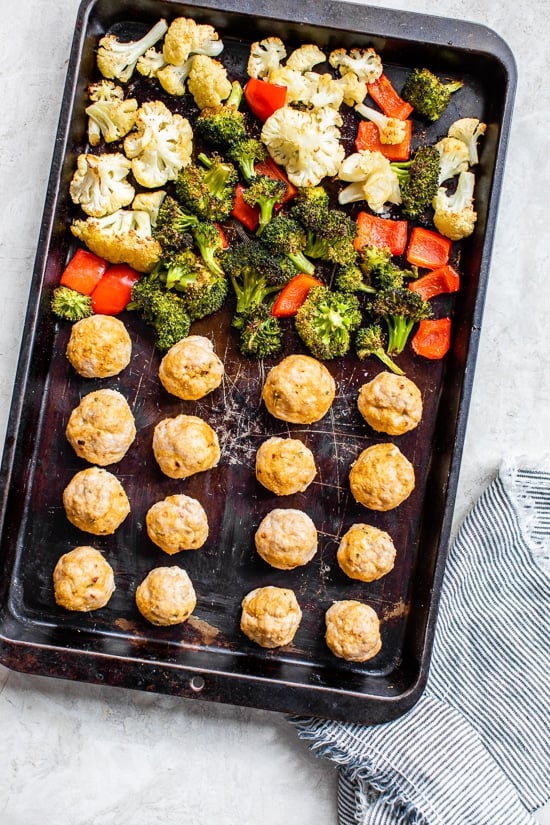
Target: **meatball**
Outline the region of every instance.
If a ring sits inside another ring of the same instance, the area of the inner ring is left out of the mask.
[[[380,623],[376,612],[368,605],[355,600],[344,600],[335,602],[325,613],[326,629],[325,639],[328,647],[335,656],[354,662],[364,662],[375,656],[381,649]]]
[[[58,605],[68,610],[85,612],[102,608],[108,603],[115,588],[113,569],[98,550],[90,546],[79,546],[61,556],[57,562],[53,572],[53,580],[55,600]]]
[[[90,393],[82,398],[79,405],[71,412],[66,428],[66,437],[78,456],[91,463],[104,466],[121,461],[135,438],[136,429],[133,415],[124,396],[116,390],[102,389]]]
[[[130,512],[130,505],[125,490],[117,478],[107,470],[96,467],[90,467],[75,474],[63,492],[63,502],[68,520],[81,530],[97,535],[105,535],[114,533]]]
[[[394,565],[396,550],[391,536],[386,532],[368,524],[357,523],[350,527],[341,539],[337,553],[337,560],[340,567],[348,577],[365,582],[372,582],[382,577],[392,570]]]
[[[367,423],[378,432],[383,432],[393,436],[398,436],[415,428],[421,420],[423,408],[420,390],[414,382],[406,377],[387,372],[381,372],[373,379],[360,388],[357,402],[359,411]]]
[[[262,397],[269,412],[276,418],[292,423],[310,424],[320,420],[328,411],[335,397],[335,383],[333,377],[324,364],[310,356],[295,354],[285,358],[271,369],[267,376],[262,392]]]
[[[242,601],[242,611],[240,625],[241,629],[250,640],[265,648],[273,648],[291,644],[301,621],[302,612],[295,595],[291,589],[270,586],[266,586],[250,591]]]
[[[153,449],[154,455],[163,473],[168,476],[175,479],[182,479],[214,467],[218,464],[220,456],[220,448],[216,433],[202,418],[194,416],[181,414],[173,418],[164,419],[157,424],[154,430],[153,441]]]
[[[146,525],[149,538],[166,553],[171,555],[184,550],[197,549],[203,545],[208,537],[209,527],[206,513],[199,501],[184,494],[169,495],[163,500],[152,505],[146,515]]]
[[[256,455],[256,478],[265,487],[277,495],[287,495],[305,491],[315,477],[317,471],[313,454],[309,448],[300,440],[292,438],[271,437],[261,444]]]
[[[315,525],[311,518],[304,512],[296,509],[278,509],[271,510],[263,519],[255,532],[255,543],[256,549],[261,558],[273,567],[284,570],[289,570],[307,564],[317,552],[318,536]]]
[[[368,508],[379,511],[388,511],[400,505],[411,493],[415,486],[415,475],[413,466],[401,452],[398,447],[391,443],[382,443],[371,446],[362,452],[352,466],[349,476],[351,491],[356,501]]]
[[[96,314],[85,318],[73,324],[66,351],[67,357],[74,369],[82,376],[88,378],[98,378],[111,377],[119,374],[130,363],[132,348],[131,339],[123,323],[120,319],[110,316]]]
[[[183,400],[196,400],[203,397],[218,387],[223,379],[224,371],[223,363],[214,351],[212,342],[204,336],[192,335],[181,340],[172,346],[163,357],[159,369],[159,378],[166,391]]]
[[[196,606],[196,594],[192,583],[186,571],[176,566],[156,568],[150,571],[143,581],[137,587],[135,597],[137,607],[144,618],[154,625],[161,626],[167,626],[183,623],[189,618]]]

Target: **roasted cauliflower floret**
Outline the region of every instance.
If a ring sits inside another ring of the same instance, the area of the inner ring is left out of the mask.
[[[73,175],[69,188],[70,196],[74,203],[79,205],[87,215],[94,217],[102,217],[115,211],[127,205],[133,200],[135,189],[126,179],[131,169],[130,161],[121,153],[107,153],[96,155],[84,153],[79,155],[77,161],[77,167]]]
[[[474,197],[475,175],[468,171],[461,171],[458,177],[456,189],[453,194],[448,194],[445,187],[440,187],[433,201],[434,213],[433,221],[436,228],[441,234],[454,241],[460,240],[467,237],[473,233],[477,218],[477,214],[474,208]]]
[[[140,210],[120,210],[101,218],[90,217],[85,220],[75,220],[71,226],[71,233],[83,242],[92,252],[112,263],[126,263],[140,272],[150,272],[160,260],[161,246],[151,235],[151,220],[148,212]]]
[[[346,204],[362,200],[367,202],[372,211],[379,213],[383,211],[387,203],[401,204],[401,196],[398,178],[389,161],[378,151],[361,150],[346,157],[339,168],[338,177],[350,184],[340,191],[338,198],[339,204]]]
[[[137,60],[136,69],[142,76],[152,78],[156,77],[159,70],[166,65],[162,52],[157,50],[155,47],[151,47]]]
[[[352,72],[348,72],[335,81],[342,87],[343,93],[343,102],[348,106],[352,107],[362,103],[367,95],[367,87],[364,81],[362,81]]]
[[[160,207],[166,195],[166,190],[157,190],[155,191],[151,191],[141,192],[136,195],[131,206],[133,210],[141,210],[146,212],[150,218],[152,229],[155,225],[157,220]]]
[[[331,66],[339,71],[340,75],[343,76],[348,72],[352,72],[362,81],[366,83],[371,83],[378,79],[382,73],[383,69],[382,62],[380,57],[373,48],[354,48],[348,51],[342,48],[331,51],[329,57],[329,61]]]
[[[134,98],[124,99],[124,89],[111,81],[104,80],[90,85],[88,90],[91,103],[86,109],[88,117],[88,138],[91,146],[97,146],[102,139],[109,143],[122,139],[134,126],[138,104]]]
[[[163,57],[166,62],[178,66],[184,64],[192,54],[201,54],[215,57],[223,51],[224,45],[215,29],[209,24],[198,24],[191,18],[180,17],[173,20],[169,27],[164,39],[163,50]]]
[[[359,104],[355,106],[355,111],[364,118],[375,124],[378,130],[380,143],[393,145],[401,143],[406,138],[406,121],[393,117],[388,117],[381,112],[371,107],[364,104]]]
[[[188,91],[192,94],[196,104],[199,109],[218,106],[229,97],[232,90],[232,85],[228,77],[225,67],[218,61],[206,55],[197,55],[192,58],[192,63],[187,82]]]
[[[478,139],[485,134],[487,126],[477,118],[467,117],[456,120],[449,128],[448,133],[449,137],[458,139],[464,142],[468,148],[469,160],[470,166],[475,165],[479,162],[478,151]]]
[[[322,50],[316,45],[312,44],[304,44],[292,52],[286,61],[286,66],[303,73],[311,71],[315,66],[326,61],[326,56]]]
[[[140,57],[156,44],[167,32],[168,26],[165,20],[161,18],[140,40],[127,42],[121,41],[114,35],[106,35],[100,39],[97,57],[97,65],[99,70],[104,77],[110,79],[117,79],[126,83],[130,78]]]
[[[340,142],[340,128],[342,120],[338,110],[331,108],[320,110],[303,111],[285,105],[272,114],[265,122],[262,130],[261,137],[274,161],[284,167],[291,182],[298,187],[318,185],[324,177],[336,175],[345,154],[344,149]]]
[[[139,184],[148,188],[162,187],[170,180],[176,180],[179,170],[190,162],[193,145],[193,131],[187,119],[178,114],[172,114],[162,101],[156,100],[143,103],[137,113],[136,122],[136,130],[127,136],[124,141],[124,150],[131,163],[132,172]]]
[[[266,79],[270,73],[279,67],[286,56],[287,52],[283,42],[277,37],[269,37],[259,41],[255,42],[251,44],[247,67],[248,75],[255,78]]]
[[[464,171],[468,171],[469,161],[469,153],[468,148],[464,142],[458,138],[445,136],[434,145],[440,156],[440,171],[438,181],[440,184]]]

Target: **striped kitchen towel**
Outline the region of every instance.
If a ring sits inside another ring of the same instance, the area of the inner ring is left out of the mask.
[[[505,463],[466,518],[449,552],[427,687],[419,702],[404,717],[388,723],[369,726],[298,717],[290,719],[316,754],[333,760],[339,767],[338,806],[340,825],[528,825],[535,823],[532,813],[547,802],[550,782],[549,721],[550,676],[548,611],[550,582],[550,470],[515,466]]]

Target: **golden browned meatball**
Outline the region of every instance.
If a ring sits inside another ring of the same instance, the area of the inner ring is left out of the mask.
[[[358,523],[351,526],[341,539],[337,553],[337,561],[344,573],[351,578],[366,582],[370,582],[378,579],[385,575],[393,569],[396,554],[396,550],[391,536],[386,532],[368,524]]]
[[[262,397],[269,412],[276,418],[293,423],[309,424],[318,421],[328,412],[335,396],[335,383],[333,377],[324,364],[310,356],[295,354],[285,358],[271,369],[267,376],[262,393]]]
[[[304,512],[296,509],[287,509],[277,508],[268,513],[262,520],[255,533],[255,544],[258,554],[271,566],[280,569],[287,570],[304,565],[310,561],[317,552],[318,536],[315,525],[311,518]]]
[[[196,594],[192,583],[186,571],[176,566],[156,568],[150,571],[143,581],[137,587],[135,597],[137,607],[141,614],[151,623],[158,626],[167,626],[183,623],[189,618],[196,606]]]
[[[153,442],[153,451],[156,459],[163,473],[171,478],[182,479],[214,467],[218,464],[220,456],[220,449],[217,435],[207,422],[196,416],[181,414],[173,418],[168,418],[159,422],[154,429]]]
[[[135,438],[136,432],[134,417],[125,398],[120,392],[110,389],[101,389],[85,395],[71,414],[66,427],[66,437],[79,457],[91,463],[104,466],[121,461]]]
[[[223,379],[224,371],[223,363],[214,351],[212,342],[204,336],[192,335],[181,340],[172,346],[163,357],[159,369],[159,378],[166,391],[183,400],[196,400],[203,397],[218,387]]]
[[[66,355],[74,369],[82,376],[88,378],[103,378],[117,375],[130,363],[132,348],[131,339],[123,323],[120,319],[110,316],[96,314],[83,319],[73,324],[66,351]]]
[[[291,438],[271,437],[261,444],[256,455],[256,478],[265,487],[277,495],[288,495],[306,490],[315,477],[317,471],[313,454],[309,448],[299,439]]]
[[[176,494],[169,496],[151,506],[146,515],[146,522],[147,532],[151,540],[165,552],[171,555],[184,550],[197,549],[203,545],[208,537],[209,527],[206,513],[200,502],[189,496],[182,494]]]
[[[358,409],[365,420],[374,430],[395,436],[403,434],[415,428],[422,418],[423,407],[421,392],[415,383],[406,377],[387,372],[381,372],[373,379],[361,387],[358,396]]]
[[[372,658],[380,651],[382,644],[380,633],[380,623],[376,612],[368,605],[355,600],[344,600],[335,602],[325,613],[326,629],[325,639],[328,647],[335,656],[354,662],[364,662]]]
[[[112,474],[103,468],[95,467],[90,467],[75,474],[63,492],[63,502],[67,517],[72,524],[84,531],[97,535],[105,535],[114,533],[130,512],[130,505],[125,491],[119,480]]]
[[[243,598],[240,628],[250,640],[265,648],[273,648],[291,644],[301,621],[302,612],[295,595],[291,589],[269,586],[265,586],[251,591]]]
[[[67,610],[84,612],[99,609],[106,605],[115,589],[113,569],[98,550],[90,546],[79,546],[61,556],[55,566],[53,573],[54,594],[56,603]]]
[[[401,452],[398,447],[391,443],[384,443],[371,446],[362,452],[352,466],[349,476],[351,491],[356,501],[368,508],[379,511],[388,511],[398,506],[411,494],[415,485],[415,475],[413,466],[410,462]]]

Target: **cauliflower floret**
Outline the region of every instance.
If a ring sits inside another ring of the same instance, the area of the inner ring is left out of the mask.
[[[269,37],[251,44],[247,68],[249,77],[265,79],[271,74],[270,73],[279,67],[282,61],[286,56],[286,49],[280,38],[276,37]]]
[[[182,65],[165,64],[157,71],[156,76],[163,89],[170,94],[176,96],[181,96],[185,94],[186,90],[186,82],[190,72],[193,61],[191,57]]]
[[[448,136],[454,138],[461,140],[465,143],[468,148],[470,166],[475,165],[479,162],[477,143],[479,137],[485,134],[487,126],[477,118],[467,117],[456,120],[448,129]]]
[[[164,60],[168,63],[179,66],[185,63],[192,54],[201,54],[216,57],[223,51],[224,45],[215,29],[209,24],[198,24],[191,18],[180,17],[173,20],[169,27],[164,40],[163,51]]]
[[[85,109],[88,116],[88,139],[91,146],[96,146],[100,143],[102,138],[108,143],[120,140],[131,131],[135,123],[138,104],[136,99],[119,100],[115,98],[111,100],[102,100],[94,102]]]
[[[124,150],[131,163],[132,172],[139,184],[148,188],[156,188],[164,186],[169,180],[176,180],[179,170],[190,162],[193,148],[193,136],[192,129],[187,119],[178,114],[172,114],[165,104],[159,100],[144,102],[136,114],[136,131],[127,136],[124,141]]]
[[[71,226],[71,233],[84,243],[90,251],[113,264],[126,263],[139,272],[151,272],[161,258],[161,246],[152,236],[151,221],[148,212],[141,210],[120,210],[101,218],[90,217],[85,220],[75,220]]]
[[[166,64],[162,53],[153,47],[144,52],[146,53],[138,59],[136,66],[137,71],[143,76],[151,78],[155,78],[159,70]]]
[[[322,110],[312,110],[304,111],[287,106],[283,106],[271,115],[265,122],[261,134],[261,138],[273,160],[284,167],[290,181],[298,187],[317,186],[324,177],[336,175],[344,155],[344,150],[340,142],[340,127],[343,121],[337,110],[327,107]]]
[[[343,88],[343,102],[348,106],[352,107],[363,102],[367,94],[367,87],[365,82],[360,80],[353,72],[347,72],[341,77],[334,81]]]
[[[117,153],[95,155],[85,153],[79,155],[77,159],[77,167],[73,175],[69,188],[70,196],[75,204],[79,204],[87,215],[95,217],[101,217],[117,210],[127,205],[132,201],[135,194],[135,189],[126,179],[131,169],[131,164],[123,154]]]
[[[295,103],[306,100],[309,94],[310,84],[305,76],[300,72],[287,66],[279,66],[270,72],[266,79],[270,83],[285,86],[287,90],[286,99],[286,103]]]
[[[344,90],[329,73],[320,74],[313,72],[306,72],[304,76],[308,82],[309,88],[309,93],[307,102],[313,109],[320,109],[326,106],[338,109],[342,103],[343,99]]]
[[[121,41],[114,35],[106,35],[100,39],[97,57],[97,66],[103,76],[110,79],[118,79],[123,82],[127,82],[132,74],[139,58],[159,41],[169,29],[165,19],[160,19],[140,40],[127,42]]]
[[[157,190],[138,193],[135,197],[131,206],[132,210],[140,210],[145,211],[149,215],[152,227],[154,227],[157,220],[160,207],[166,195],[166,190]]]
[[[443,138],[434,145],[440,156],[440,163],[439,184],[457,175],[463,171],[467,171],[469,164],[469,153],[468,148],[465,143],[457,138],[448,136]]]
[[[358,48],[351,49],[348,53],[345,49],[341,48],[332,51],[329,57],[329,61],[331,66],[339,71],[340,75],[344,76],[348,72],[352,72],[362,81],[366,83],[371,83],[378,79],[382,73],[383,69],[382,62],[380,57],[373,48],[362,49]]]
[[[326,61],[326,56],[322,50],[316,45],[312,44],[304,44],[292,52],[286,61],[286,66],[303,73],[311,71],[315,66]]]
[[[467,237],[473,233],[477,217],[473,204],[475,176],[471,171],[463,171],[459,174],[455,192],[449,195],[444,187],[439,188],[432,202],[434,213],[433,221],[436,228],[441,234],[454,241],[460,240]]]
[[[374,123],[378,129],[380,143],[391,145],[399,144],[405,139],[407,132],[406,122],[397,118],[387,116],[375,109],[364,104],[355,105],[355,111],[364,118]]]
[[[379,213],[383,211],[386,203],[401,204],[401,196],[398,178],[389,161],[383,154],[377,151],[362,150],[346,157],[342,163],[338,172],[338,176],[341,180],[351,182],[348,186],[340,191],[338,198],[339,204],[346,204],[362,200],[367,202],[372,211]]]
[[[193,95],[195,102],[199,109],[218,106],[231,94],[232,86],[225,68],[220,62],[205,55],[197,55],[192,58],[192,63],[188,79],[188,90]]]
[[[88,96],[92,102],[103,101],[124,100],[124,89],[110,80],[103,79],[103,80],[93,83],[88,86]]]

